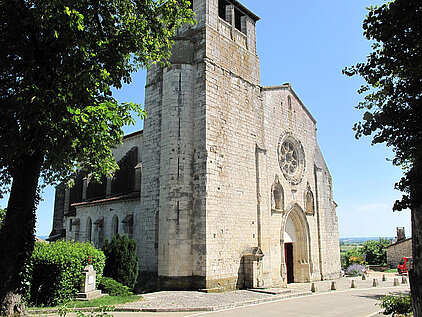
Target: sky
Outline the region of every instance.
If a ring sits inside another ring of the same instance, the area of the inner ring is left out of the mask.
[[[395,237],[395,227],[405,227],[406,235],[410,235],[410,211],[393,212],[392,207],[395,200],[401,198],[401,193],[394,189],[394,184],[402,175],[402,169],[395,167],[387,160],[394,157],[392,150],[382,145],[371,146],[371,137],[355,140],[352,126],[361,119],[362,111],[353,108],[362,98],[356,91],[364,81],[358,77],[349,78],[340,71],[345,67],[364,61],[371,50],[370,43],[363,37],[362,22],[367,12],[366,7],[384,2],[378,0],[241,0],[239,1],[262,19],[257,22],[257,49],[260,60],[261,82],[262,86],[280,85],[287,82],[291,83],[293,88],[317,121],[317,132],[318,142],[332,176],[334,199],[338,205],[337,210],[340,237]],[[42,236],[51,232],[54,203],[54,188],[48,186],[43,193],[44,200],[40,203],[37,213],[37,235]],[[141,70],[134,74],[132,83],[115,92],[115,97],[122,102],[130,101],[144,104],[145,71]],[[143,124],[139,119],[135,126],[124,127],[126,134],[141,129]],[[7,202],[4,198],[0,203],[0,207],[5,207]]]

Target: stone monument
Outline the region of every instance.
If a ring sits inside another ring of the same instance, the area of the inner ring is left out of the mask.
[[[91,264],[91,259],[89,256],[89,263],[84,269],[82,273],[83,275],[83,279],[81,285],[80,291],[77,296],[76,300],[89,300],[102,296],[101,291],[102,290],[96,290],[96,272]]]

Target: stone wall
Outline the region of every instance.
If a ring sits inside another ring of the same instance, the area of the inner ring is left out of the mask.
[[[111,238],[115,233],[125,234],[138,241],[139,232],[135,230],[131,231],[127,222],[132,215],[133,219],[133,223],[139,222],[139,196],[135,196],[134,198],[130,199],[108,200],[101,203],[81,203],[75,206],[76,212],[76,216],[66,217],[65,225],[66,227],[66,239],[71,240],[84,242],[91,241],[97,248],[101,248],[105,240]]]
[[[234,36],[239,33],[230,24],[211,14],[206,31],[206,145],[208,154],[206,163],[207,171],[207,189],[206,204],[207,288],[234,288],[243,286],[243,256],[257,246],[257,205],[255,159],[255,148],[258,131],[260,129],[259,116],[261,106],[259,82],[259,61],[254,51],[249,51],[244,43]],[[217,1],[208,1],[209,12],[217,12]]]
[[[145,102],[148,117],[145,123],[145,141],[142,147],[144,152],[143,161],[143,169],[148,172],[143,174],[141,203],[142,207],[142,221],[140,245],[143,251],[141,269],[146,279],[158,276],[158,288],[203,288],[205,273],[205,167],[204,163],[205,151],[205,96],[204,45],[205,1],[194,1],[194,9],[197,14],[198,24],[192,27],[183,27],[178,32],[172,52],[171,65],[163,69],[155,65],[148,71]],[[159,243],[154,243],[154,237],[158,237]]]
[[[386,248],[387,256],[387,264],[392,268],[397,268],[397,266],[400,261],[403,257],[412,257],[412,240],[413,239],[409,238],[408,239],[398,242],[395,243],[391,245]]]

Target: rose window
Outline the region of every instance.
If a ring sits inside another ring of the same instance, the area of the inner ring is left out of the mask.
[[[280,161],[281,169],[286,173],[290,175],[294,175],[298,167],[298,155],[296,150],[293,144],[287,141],[282,143],[282,145],[280,149]]]
[[[286,134],[280,138],[278,146],[278,159],[280,168],[283,173],[284,177],[293,184],[297,184],[301,181],[303,174],[305,166],[305,156],[303,148],[300,142],[290,134]]]

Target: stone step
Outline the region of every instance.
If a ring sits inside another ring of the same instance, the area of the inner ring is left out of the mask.
[[[271,294],[274,295],[287,294],[291,294],[292,292],[293,291],[285,288],[249,288],[251,289],[246,289],[249,291],[261,293]]]

